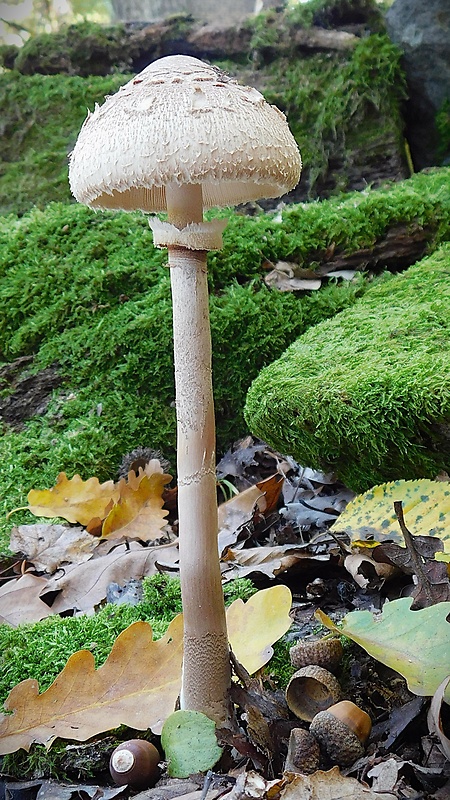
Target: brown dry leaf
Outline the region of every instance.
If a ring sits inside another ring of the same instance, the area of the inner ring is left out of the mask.
[[[289,569],[303,560],[309,564],[313,561],[329,561],[329,555],[321,555],[312,557],[307,551],[306,546],[302,547],[295,544],[290,545],[257,547],[240,550],[229,549],[222,558],[222,562],[226,565],[224,571],[224,577],[229,580],[239,577],[246,577],[253,573],[262,573],[267,575],[271,578]]]
[[[178,548],[176,543],[150,547],[144,547],[133,541],[128,547],[124,544],[118,545],[113,551],[100,557],[95,557],[85,564],[67,568],[64,574],[52,577],[46,583],[45,592],[41,592],[41,597],[50,592],[61,591],[52,606],[53,613],[61,613],[75,608],[80,611],[89,611],[105,599],[108,585],[113,582],[122,586],[131,579],[139,580],[145,576],[149,576],[157,573],[156,563],[163,559],[167,562],[173,563],[178,561]]]
[[[129,473],[129,480],[128,484],[123,478],[118,484],[119,496],[118,502],[112,507],[103,523],[102,530],[102,537],[109,538],[117,538],[138,539],[142,541],[151,541],[161,536],[161,530],[165,524],[168,511],[163,510],[164,501],[162,497],[164,486],[171,481],[171,476],[158,472],[154,472],[150,475],[142,473],[137,478],[134,473]]]
[[[282,292],[306,290],[316,290],[320,288],[322,281],[312,270],[301,269],[298,264],[290,262],[278,261],[270,272],[264,278],[265,283],[271,288],[275,288]]]
[[[62,562],[82,563],[90,559],[99,542],[95,539],[81,527],[71,527],[60,524],[42,524],[38,523],[30,525],[20,525],[13,528],[11,533],[10,548],[14,553],[23,553],[36,569],[52,573],[56,571]]]
[[[269,514],[276,507],[283,485],[283,477],[278,473],[250,487],[219,506],[218,515],[219,535],[218,533],[219,552],[223,553],[225,549],[237,541],[240,530],[254,518],[255,512],[261,514]]]
[[[166,718],[173,712],[180,689],[182,657],[182,618],[179,614],[171,623],[164,637],[154,642],[151,626],[145,622],[135,622],[119,635],[105,663],[96,670],[92,653],[87,650],[78,651],[69,658],[65,667],[48,689],[40,695],[37,680],[31,679],[23,681],[12,689],[5,703],[5,710],[12,713],[0,717],[0,754],[12,753],[21,747],[27,751],[34,742],[44,744],[48,749],[56,738],[84,741],[102,732],[124,725],[137,730],[150,730],[159,733]]]
[[[18,579],[9,581],[0,588],[0,622],[7,623],[13,627],[26,622],[37,622],[53,614],[53,610],[40,599],[40,594],[47,583],[46,579],[27,572]]]
[[[50,489],[38,490],[31,489],[28,495],[29,510],[36,516],[51,517],[61,517],[72,523],[79,523],[86,527],[94,517],[105,518],[110,502],[117,502],[119,495],[118,489],[112,480],[100,484],[96,477],[92,477],[85,481],[77,474],[71,479],[67,479],[66,473],[62,472],[58,475],[56,485]]]
[[[285,773],[287,783],[279,795],[280,800],[397,800],[397,795],[389,792],[374,792],[366,783],[361,783],[354,778],[343,776],[340,771],[337,766],[327,771],[318,770],[311,775],[306,775],[294,773]]]

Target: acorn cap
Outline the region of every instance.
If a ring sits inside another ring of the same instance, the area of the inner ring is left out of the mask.
[[[286,761],[284,767],[284,772],[300,772],[304,774],[310,774],[314,772],[319,768],[320,756],[320,749],[317,739],[308,731],[301,728],[295,728],[291,730]]]
[[[308,665],[315,665],[320,666],[332,672],[333,672],[339,667],[343,652],[342,644],[338,638],[324,639],[318,640],[310,640],[306,639],[300,640],[290,649],[290,659],[293,666],[298,669]]]
[[[201,184],[204,207],[232,205],[265,197],[277,197],[293,189],[300,178],[301,160],[297,145],[282,112],[267,103],[256,89],[240,85],[216,68],[190,56],[175,55],[156,60],[89,114],[83,125],[70,159],[69,178],[72,192],[78,201],[94,208],[157,212],[166,210],[165,185]]]
[[[336,703],[341,698],[341,688],[335,676],[327,670],[318,666],[311,665],[302,668],[293,674],[286,688],[286,699],[289,709],[299,718],[310,722],[317,713]]]
[[[372,723],[368,714],[350,701],[341,701],[328,709],[317,714],[311,722],[310,731],[317,739],[321,747],[333,763],[342,766],[348,766],[353,763],[364,754],[365,745],[371,730]]]

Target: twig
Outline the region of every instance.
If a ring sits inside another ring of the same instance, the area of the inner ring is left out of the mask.
[[[206,797],[212,782],[213,777],[214,773],[213,774],[212,770],[208,770],[205,776],[204,783],[202,789],[200,800],[206,800]]]
[[[402,533],[404,537],[405,543],[407,549],[416,575],[423,586],[424,591],[428,601],[433,605],[434,599],[430,586],[430,582],[423,567],[423,563],[415,548],[414,537],[405,525],[402,501],[394,501],[394,509]]]

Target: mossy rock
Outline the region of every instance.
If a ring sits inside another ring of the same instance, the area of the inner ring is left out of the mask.
[[[450,334],[450,248],[448,244],[399,276],[386,275],[383,281],[369,290],[355,306],[308,331],[293,344],[280,359],[262,371],[249,390],[245,411],[250,430],[283,452],[292,454],[300,463],[334,470],[343,481],[357,491],[363,491],[373,485],[400,478],[435,477],[441,470],[448,469],[450,460],[450,359],[448,345]]]
[[[150,229],[143,214],[97,214],[82,206],[53,204],[44,211],[36,209],[20,219],[8,218],[0,227],[0,294],[5,312],[0,322],[0,351],[3,364],[0,387],[4,434],[0,440],[0,457],[8,469],[2,471],[0,486],[4,511],[23,504],[29,489],[53,485],[60,470],[103,479],[114,477],[124,454],[139,445],[161,450],[174,464],[175,426],[171,295],[166,253],[153,247]],[[219,453],[246,431],[242,411],[247,388],[260,369],[278,356],[305,328],[353,303],[365,288],[364,280],[338,285],[332,280],[324,291],[297,296],[268,289],[258,272],[265,255],[287,257],[291,242],[281,234],[279,223],[273,223],[272,235],[264,240],[271,221],[264,217],[234,219],[226,236],[226,247],[220,259],[211,261],[211,321],[214,351],[213,368]],[[10,417],[23,392],[29,391],[31,377],[41,386],[40,375],[50,369],[60,377],[58,389],[41,397],[40,411],[31,418]],[[3,519],[3,550],[13,521]]]

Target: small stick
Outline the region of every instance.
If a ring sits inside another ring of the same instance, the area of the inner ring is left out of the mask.
[[[206,800],[206,797],[212,782],[213,777],[214,773],[213,774],[212,770],[208,770],[205,776],[204,782],[201,795],[200,800]]]
[[[408,551],[415,573],[420,580],[422,584],[428,601],[432,604],[434,600],[430,587],[430,582],[423,568],[423,563],[415,548],[414,537],[405,525],[403,510],[402,501],[394,501],[394,507],[395,513],[402,533],[404,537],[406,547]]]

